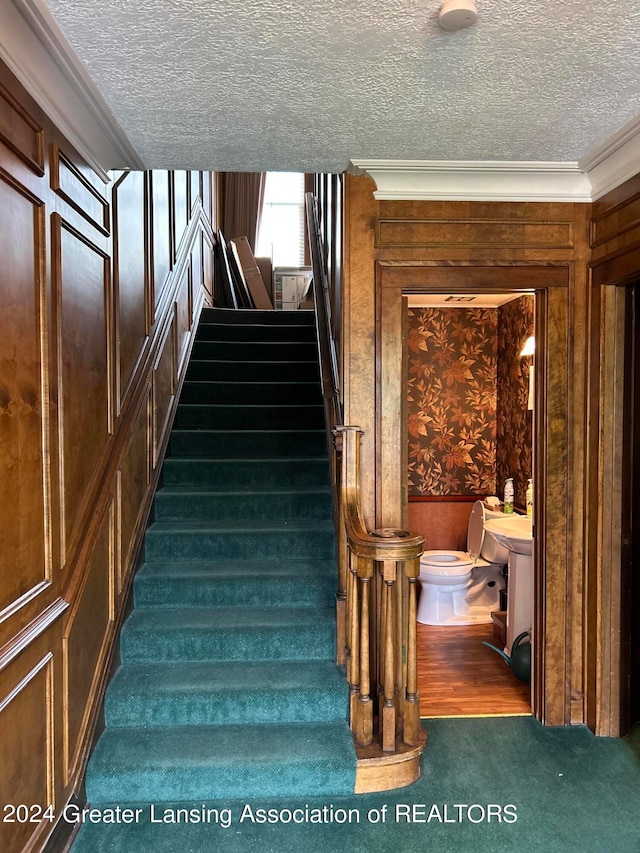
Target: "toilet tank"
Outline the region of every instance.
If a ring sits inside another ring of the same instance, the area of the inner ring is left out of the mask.
[[[473,506],[469,521],[467,543],[467,551],[474,559],[479,556],[490,562],[505,566],[508,562],[509,551],[492,537],[484,532],[484,521],[493,518],[504,518],[504,514],[499,511],[488,509],[482,501],[476,501]]]

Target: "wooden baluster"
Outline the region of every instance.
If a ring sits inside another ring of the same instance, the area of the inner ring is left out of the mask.
[[[417,580],[419,572],[419,558],[412,558],[405,561],[405,572],[408,582],[408,621],[407,644],[406,690],[404,702],[404,713],[403,740],[405,744],[412,746],[417,745],[419,741],[420,723],[420,707],[417,676]]]
[[[348,593],[347,597],[348,619],[348,665],[347,678],[349,685],[349,716],[351,729],[355,736],[357,726],[358,710],[358,700],[360,692],[360,665],[359,642],[360,637],[359,622],[359,610],[357,568],[358,558],[349,551]]]
[[[370,583],[372,572],[372,561],[359,558],[360,617],[360,689],[356,711],[357,720],[355,736],[357,745],[368,746],[373,741],[373,702],[371,697],[370,654]]]
[[[396,620],[394,595],[397,575],[397,562],[388,560],[383,562],[384,602],[383,608],[384,618],[383,632],[379,640],[382,657],[383,687],[383,704],[380,724],[382,731],[382,747],[384,751],[394,751],[396,743],[395,671],[395,638]]]

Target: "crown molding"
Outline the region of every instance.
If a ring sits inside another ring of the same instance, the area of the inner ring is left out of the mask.
[[[592,187],[592,200],[596,200],[640,172],[640,116],[636,116],[601,144],[590,150],[578,163],[579,167],[588,174]]]
[[[144,163],[117,121],[54,19],[43,0],[7,0],[0,3],[0,56],[29,93],[88,163],[105,182],[110,181],[108,171],[115,168],[144,169]]]
[[[376,183],[375,198],[379,200],[450,200],[483,201],[574,202],[587,203],[593,200],[589,178],[576,162],[461,161],[402,161],[353,159],[351,163],[356,170],[367,173]]]

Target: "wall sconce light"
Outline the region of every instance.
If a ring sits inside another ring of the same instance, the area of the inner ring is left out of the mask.
[[[529,356],[533,356],[535,353],[535,337],[530,335],[526,340],[524,345],[520,353],[521,357]]]
[[[529,378],[528,401],[528,410],[533,410],[534,406],[534,366],[532,362],[529,366]],[[521,357],[533,356],[535,353],[535,337],[530,335],[527,339],[520,353]]]

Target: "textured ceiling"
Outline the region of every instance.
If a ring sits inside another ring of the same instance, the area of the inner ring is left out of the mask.
[[[640,1],[634,0],[478,0],[478,25],[451,35],[437,25],[438,0],[227,0],[225,4],[206,0],[47,0],[47,5],[147,167],[241,170],[343,171],[351,158],[454,160],[577,160],[640,112]]]

